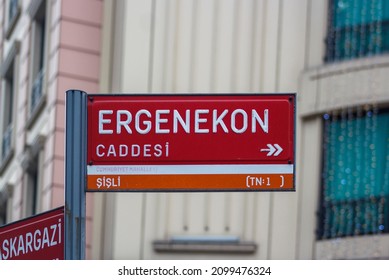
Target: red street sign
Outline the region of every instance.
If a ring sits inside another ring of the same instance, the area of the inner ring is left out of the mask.
[[[88,177],[87,190],[92,191],[213,191],[294,190],[294,166],[295,94],[265,95],[251,95],[88,95]]]
[[[12,223],[0,228],[0,260],[48,260],[53,259],[64,260],[64,206],[20,221]]]

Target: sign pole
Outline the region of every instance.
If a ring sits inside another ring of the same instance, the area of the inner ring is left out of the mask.
[[[87,136],[87,94],[79,90],[68,90],[66,93],[66,138],[65,169],[65,260],[80,260],[85,259],[85,239],[86,195],[85,191],[86,183]]]

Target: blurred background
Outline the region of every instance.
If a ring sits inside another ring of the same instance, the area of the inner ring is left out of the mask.
[[[87,194],[87,259],[389,259],[389,0],[89,0],[0,0],[0,225],[5,224],[64,205],[64,186],[65,90],[80,89],[90,93],[297,93],[296,138],[296,193],[151,193]]]

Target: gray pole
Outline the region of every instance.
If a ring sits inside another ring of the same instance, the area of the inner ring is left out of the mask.
[[[79,90],[68,90],[66,93],[66,141],[65,164],[65,260],[80,260],[85,259],[85,218],[86,214],[85,202],[87,149],[87,94]]]

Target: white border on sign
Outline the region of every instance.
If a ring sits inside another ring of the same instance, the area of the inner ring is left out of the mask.
[[[87,175],[143,175],[147,174],[164,175],[180,175],[203,174],[248,174],[252,173],[259,174],[293,174],[294,164],[250,164],[236,165],[230,164],[232,165],[91,165],[87,166]]]

